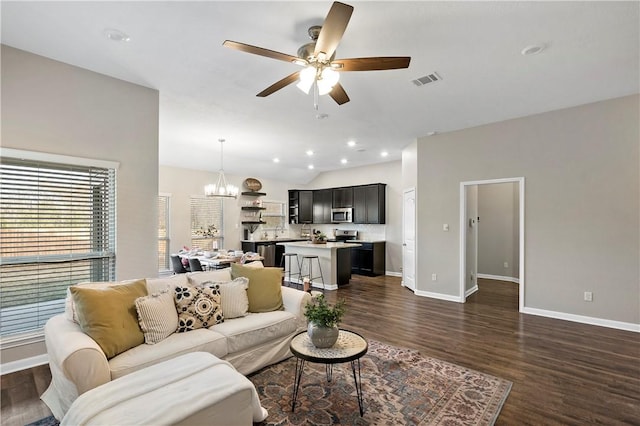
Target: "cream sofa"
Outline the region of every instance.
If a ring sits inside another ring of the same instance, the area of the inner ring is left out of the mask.
[[[288,343],[296,333],[306,328],[306,321],[303,314],[305,306],[311,298],[308,293],[287,287],[281,287],[284,310],[261,313],[250,313],[245,317],[230,319],[206,329],[199,329],[183,333],[175,333],[154,345],[142,344],[108,359],[98,344],[90,337],[81,331],[79,324],[73,321],[68,302],[65,313],[52,317],[46,324],[44,330],[52,381],[49,387],[41,397],[57,419],[61,419],[78,396],[98,386],[136,371],[187,353],[196,352],[207,352],[229,362],[241,373],[246,375],[291,356]],[[163,279],[159,278],[145,280],[149,294],[165,289],[170,285],[190,285],[190,280],[231,281],[229,269],[216,271],[182,274]]]

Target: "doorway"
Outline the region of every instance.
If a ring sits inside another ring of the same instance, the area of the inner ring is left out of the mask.
[[[479,186],[504,183],[514,183],[513,187],[517,189],[516,199],[517,203],[517,213],[516,217],[518,230],[517,257],[517,268],[511,268],[518,272],[514,281],[518,283],[518,310],[523,311],[525,297],[524,262],[525,257],[524,208],[525,193],[524,188],[524,177],[509,178],[477,181],[461,182],[460,187],[460,294],[460,302],[464,303],[468,295],[473,292],[473,287],[477,285],[478,273],[478,226],[483,217],[478,215]]]

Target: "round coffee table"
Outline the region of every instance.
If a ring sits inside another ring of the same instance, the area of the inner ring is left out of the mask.
[[[361,417],[364,412],[362,402],[363,404],[360,368],[360,358],[368,351],[368,345],[366,340],[360,335],[352,331],[340,329],[338,339],[336,343],[333,347],[324,349],[316,348],[312,343],[306,331],[301,332],[294,336],[290,344],[290,350],[296,358],[296,366],[294,388],[292,402],[292,412],[294,411],[305,363],[306,362],[320,363],[325,364],[326,368],[327,379],[330,383],[332,379],[333,364],[350,362],[354,379],[357,395],[360,413]]]

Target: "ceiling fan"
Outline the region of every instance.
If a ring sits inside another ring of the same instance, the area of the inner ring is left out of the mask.
[[[411,57],[375,57],[340,59],[335,59],[335,51],[342,38],[353,11],[353,6],[338,2],[334,2],[328,13],[322,26],[313,26],[309,28],[308,32],[312,42],[305,44],[298,49],[297,56],[291,55],[235,41],[225,40],[223,46],[246,52],[292,63],[305,67],[304,69],[293,73],[273,84],[256,95],[260,97],[265,97],[297,81],[297,87],[308,94],[313,86],[316,97],[316,109],[318,95],[328,94],[339,106],[350,100],[343,87],[339,82],[339,72],[354,71],[389,70],[408,68]]]

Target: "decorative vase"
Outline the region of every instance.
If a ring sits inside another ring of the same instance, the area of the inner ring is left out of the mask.
[[[314,346],[318,348],[329,348],[333,346],[336,342],[338,338],[339,334],[339,330],[338,326],[330,327],[319,326],[314,323],[309,322],[308,327],[307,331],[310,339]]]

